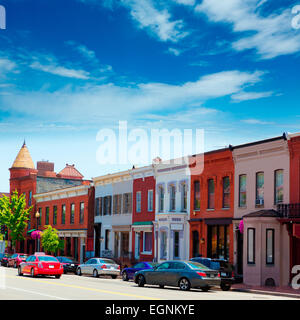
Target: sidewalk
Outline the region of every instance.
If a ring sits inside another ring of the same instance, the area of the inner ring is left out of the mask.
[[[231,290],[236,291],[245,292],[249,292],[261,294],[265,294],[281,296],[296,298],[300,299],[300,289],[297,290],[290,287],[275,287],[255,286],[248,286],[244,284],[233,284]]]

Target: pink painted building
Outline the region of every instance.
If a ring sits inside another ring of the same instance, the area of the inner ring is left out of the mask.
[[[280,216],[278,210],[278,206],[285,203],[289,203],[289,183],[290,165],[288,144],[285,134],[283,136],[232,147],[235,166],[234,235],[234,262],[237,272],[243,276],[243,282],[248,285],[267,285],[284,286],[289,284],[289,239],[287,227],[280,223]],[[239,226],[242,219],[244,224],[244,232],[240,233]]]

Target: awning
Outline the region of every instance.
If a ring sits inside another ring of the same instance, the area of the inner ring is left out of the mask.
[[[143,221],[141,222],[134,222],[132,226],[132,228],[136,231],[152,231],[153,227],[153,222],[151,221]]]
[[[32,229],[28,231],[27,230],[27,234],[30,234],[34,231],[36,231],[36,229]]]

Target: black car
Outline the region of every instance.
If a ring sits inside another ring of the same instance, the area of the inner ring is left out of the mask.
[[[235,283],[234,272],[234,267],[227,260],[223,259],[215,259],[203,257],[196,257],[191,259],[191,261],[197,262],[202,264],[206,266],[211,269],[219,271],[221,278],[221,284],[220,286],[223,291],[227,291],[230,290],[232,284]]]
[[[64,274],[68,273],[69,272],[76,274],[76,270],[79,264],[79,262],[75,261],[71,258],[59,256],[55,258],[59,259],[58,260],[63,266],[64,270]]]
[[[8,259],[13,255],[11,254],[6,254],[8,253],[4,254],[4,255],[1,260],[1,266],[8,267]]]

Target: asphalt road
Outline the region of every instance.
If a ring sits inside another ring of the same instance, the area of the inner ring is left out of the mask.
[[[208,292],[204,292],[194,289],[188,292],[183,292],[176,288],[166,287],[162,290],[156,286],[147,286],[140,288],[133,282],[124,282],[120,279],[103,278],[95,278],[87,276],[78,276],[70,274],[64,275],[58,280],[52,277],[42,278],[44,277],[32,278],[26,275],[21,277],[17,275],[17,269],[0,267],[0,300],[285,300],[290,298],[276,296],[232,291],[224,292],[218,289],[214,289]]]

